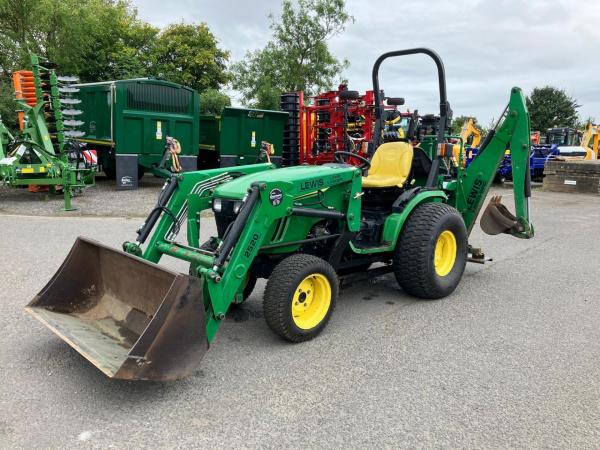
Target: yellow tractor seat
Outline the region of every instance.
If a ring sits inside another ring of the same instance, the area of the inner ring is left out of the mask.
[[[379,146],[375,152],[371,160],[371,166],[366,177],[362,177],[362,186],[366,188],[373,188],[402,187],[410,174],[413,158],[413,147],[409,143],[403,142],[388,142]]]

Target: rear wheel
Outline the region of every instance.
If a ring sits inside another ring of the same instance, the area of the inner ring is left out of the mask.
[[[114,166],[105,166],[107,167],[103,167],[103,170],[108,180],[115,180],[116,178],[116,171]]]
[[[328,322],[335,307],[338,293],[338,278],[332,266],[323,259],[311,255],[295,254],[286,258],[275,267],[267,283],[263,304],[264,315],[268,325],[275,333],[287,340],[294,342],[302,342],[313,338],[321,332]]]
[[[453,292],[459,283],[465,268],[467,256],[467,231],[462,217],[455,208],[443,203],[426,203],[417,207],[408,218],[401,232],[395,252],[393,262],[396,279],[403,290],[409,294],[423,299],[435,299],[447,296]]]

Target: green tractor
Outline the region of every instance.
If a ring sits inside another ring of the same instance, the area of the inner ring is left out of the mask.
[[[521,89],[513,87],[508,106],[496,127],[487,136],[476,159],[465,169],[453,162],[453,147],[447,137],[451,112],[446,96],[443,62],[434,51],[422,48],[390,52],[379,57],[373,69],[373,89],[376,94],[377,116],[375,151],[370,159],[362,159],[360,167],[346,163],[349,158],[361,158],[353,153],[337,152],[337,162],[320,166],[300,166],[277,169],[271,163],[175,174],[165,185],[157,204],[139,230],[136,242],[125,242],[121,252],[80,236],[57,274],[28,305],[27,310],[111,378],[165,380],[181,378],[195,370],[230,308],[247,300],[258,277],[268,279],[263,301],[266,322],[276,334],[291,342],[305,341],[319,335],[333,315],[341,278],[393,272],[401,288],[408,294],[422,299],[435,299],[451,295],[460,281],[467,261],[484,262],[483,252],[470,246],[468,239],[506,149],[510,147],[513,160],[515,213],[511,214],[498,197],[492,199],[480,222],[488,234],[507,233],[519,238],[532,238],[534,233],[529,218],[529,117]],[[378,77],[380,64],[388,58],[422,53],[432,58],[438,69],[440,102],[439,131],[416,146],[404,141],[380,143],[385,118]],[[200,241],[201,212],[212,209],[218,233],[205,242]],[[189,275],[168,271],[157,264],[164,254],[190,263]],[[185,229],[186,241],[177,238]]]

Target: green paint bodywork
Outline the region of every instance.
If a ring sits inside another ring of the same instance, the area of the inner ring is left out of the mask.
[[[80,90],[83,130],[86,134],[81,140],[90,144],[91,148],[99,148],[99,160],[104,167],[114,167],[114,154],[138,154],[138,164],[159,176],[170,176],[169,171],[157,169],[165,151],[166,136],[172,136],[181,143],[181,156],[196,156],[198,152],[199,133],[198,129],[199,115],[199,96],[195,90],[169,81],[154,79],[128,79],[76,85]]]
[[[447,200],[445,192],[441,190],[430,190],[422,193],[413,198],[404,208],[401,213],[393,213],[388,216],[385,222],[381,244],[381,246],[364,248],[357,247],[350,241],[350,247],[355,253],[360,254],[369,255],[367,254],[392,252],[396,247],[397,241],[404,223],[411,213],[418,205],[429,202],[443,202]]]
[[[450,203],[462,214],[469,233],[473,227],[493,180],[497,169],[504,156],[505,150],[510,147],[513,172],[513,186],[516,215],[523,228],[523,232],[513,233],[515,237],[528,238],[533,237],[534,232],[533,227],[529,222],[529,208],[528,199],[525,195],[529,171],[530,137],[530,127],[529,116],[524,97],[521,89],[514,87],[511,92],[507,113],[488,145],[481,151],[464,172],[460,174],[454,186],[455,193]]]
[[[222,111],[219,128],[220,132],[218,146],[221,157],[226,156],[235,157],[237,165],[254,164],[259,153],[261,141],[266,141],[273,145],[274,153],[270,156],[281,157],[284,129],[288,119],[288,112],[230,107],[226,107]]]
[[[250,165],[184,173],[176,177],[178,186],[165,207],[173,214],[162,214],[144,251],[138,243],[126,242],[122,247],[127,252],[157,264],[163,254],[190,262],[194,273],[204,280],[207,338],[211,342],[230,304],[240,301],[245,279],[252,264],[259,255],[263,258],[281,256],[298,251],[300,244],[295,242],[306,238],[317,223],[325,221],[320,217],[308,217],[294,213],[294,208],[304,208],[343,213],[345,218],[326,219],[337,222],[337,232],[341,235],[355,235],[361,228],[362,179],[360,170],[352,166],[333,164],[318,166],[301,166],[279,169],[271,164]],[[415,180],[415,186],[422,188],[397,212],[393,212],[386,218],[380,243],[373,247],[361,247],[351,240],[343,250],[357,257],[376,257],[383,262],[390,262],[404,224],[416,207],[427,202],[443,202],[455,206],[463,216],[467,230],[471,230],[508,143],[512,151],[517,215],[524,229],[517,237],[533,237],[533,229],[530,223],[524,195],[525,172],[527,172],[529,128],[527,111],[521,91],[515,87],[512,92],[507,116],[488,145],[467,169],[457,169],[456,179],[446,179],[440,174],[437,186],[426,188],[423,180]],[[241,233],[224,265],[218,267],[216,254],[200,250],[200,217],[202,212],[211,209],[215,198],[232,201],[246,201],[253,186],[259,192],[257,202],[251,210]],[[174,217],[184,217],[187,227],[187,243],[179,243],[173,237]],[[281,190],[281,202],[273,202],[270,195],[275,190]],[[201,191],[201,186],[210,182],[214,184]],[[435,142],[430,142],[430,151],[438,147]],[[468,195],[475,190],[477,194]]]
[[[12,134],[4,124],[0,118],[0,159],[4,158],[8,149],[8,145],[14,138]]]

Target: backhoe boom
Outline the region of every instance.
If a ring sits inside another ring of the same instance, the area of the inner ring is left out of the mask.
[[[524,97],[520,88],[515,87],[511,91],[510,99],[505,113],[494,130],[490,130],[477,155],[468,167],[463,171],[458,180],[457,193],[455,201],[455,208],[462,214],[469,233],[472,230],[507,148],[510,148],[513,173],[513,187],[516,215],[508,218],[518,222],[505,232],[517,237],[526,238],[533,237],[534,232],[529,217],[529,199],[531,192],[529,163],[530,141],[529,116]],[[502,214],[506,215],[504,210]]]

